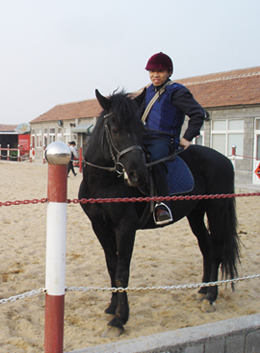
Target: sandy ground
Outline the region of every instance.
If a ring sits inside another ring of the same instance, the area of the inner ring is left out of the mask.
[[[64,351],[68,351],[95,345],[124,340],[201,324],[258,313],[260,309],[259,279],[237,283],[236,291],[232,292],[230,286],[220,286],[220,293],[216,305],[216,312],[207,314],[200,310],[200,302],[194,300],[197,289],[169,291],[133,292],[129,292],[130,318],[126,325],[124,334],[116,339],[105,339],[100,337],[108,322],[103,312],[110,299],[110,293],[101,291],[95,292],[66,292]],[[1,265],[0,276],[0,298],[5,298],[44,287],[45,281],[46,204],[37,204],[0,207],[1,242],[0,261]],[[196,283],[201,283],[202,265],[201,257],[195,238],[191,232],[186,219],[164,229],[138,232],[131,267],[130,287],[149,286],[161,286]],[[110,286],[109,279],[106,269],[103,252],[92,230],[90,223],[78,204],[68,204],[66,286],[103,287]],[[44,311],[45,299],[44,294],[39,293],[31,297],[0,305],[0,352],[42,352],[44,341]],[[40,199],[47,196],[47,165],[23,163],[12,163],[0,162],[0,202],[7,201]],[[237,199],[237,207],[240,237],[243,243],[241,260],[243,264],[238,268],[240,277],[259,273],[260,253],[260,240],[259,221],[260,207],[259,196],[254,197],[241,197]],[[71,176],[68,180],[68,198],[76,199],[81,177],[80,173],[75,177]]]

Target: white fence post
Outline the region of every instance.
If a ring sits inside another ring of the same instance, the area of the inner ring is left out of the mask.
[[[45,308],[45,330],[44,353],[63,353],[64,319],[65,283],[66,247],[66,229],[67,207],[67,165],[70,161],[71,155],[69,146],[62,142],[58,141],[52,143],[47,147],[45,156],[48,163],[48,194],[47,215],[46,272],[46,285]]]

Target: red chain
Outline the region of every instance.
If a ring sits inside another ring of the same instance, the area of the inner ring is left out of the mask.
[[[172,201],[183,200],[193,200],[200,199],[198,200],[207,199],[234,198],[239,197],[260,196],[260,191],[255,193],[251,193],[231,194],[222,194],[200,195],[174,196],[158,197],[141,197],[135,198],[137,197],[129,198],[101,198],[93,199],[95,198],[85,199],[67,199],[67,203],[75,203],[73,204],[82,203],[82,204],[89,203],[114,203],[125,202],[123,203],[130,202],[139,202],[162,201],[167,201],[174,200]],[[0,206],[8,206],[15,205],[30,204],[45,203],[49,201],[46,197],[41,199],[25,200],[21,201],[17,200],[18,201],[12,201],[0,202]]]
[[[231,194],[226,194],[196,195],[178,196],[154,197],[122,198],[108,198],[102,199],[104,198],[92,199],[93,198],[87,199],[83,199],[79,200],[77,199],[71,200],[67,199],[67,203],[102,203],[125,202],[139,202],[160,201],[164,201],[164,200],[168,201],[173,200],[173,201],[182,200],[211,199],[218,198],[216,199],[225,198],[231,198],[249,196],[260,196],[260,192],[256,192],[258,193],[253,193]]]
[[[32,204],[42,203],[46,203],[48,200],[47,198],[43,198],[41,199],[25,200],[21,201],[17,200],[16,201],[12,201],[0,202],[0,206],[9,206],[13,205]]]

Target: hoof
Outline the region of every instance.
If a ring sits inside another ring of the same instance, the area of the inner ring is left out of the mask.
[[[208,313],[213,312],[216,310],[215,307],[215,306],[214,302],[211,302],[206,299],[205,298],[202,302],[201,310],[204,312]]]
[[[102,333],[101,337],[104,338],[114,338],[118,337],[122,334],[124,330],[123,329],[111,326],[108,326],[104,332]]]
[[[197,293],[196,298],[194,299],[201,301],[203,301],[205,299],[206,295],[206,294],[201,293]]]

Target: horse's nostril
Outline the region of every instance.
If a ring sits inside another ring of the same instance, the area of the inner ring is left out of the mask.
[[[127,182],[130,186],[134,187],[138,187],[140,184],[140,179],[139,175],[135,172],[130,172],[127,176]]]
[[[132,183],[138,183],[139,179],[139,178],[136,172],[132,172],[131,174],[130,172],[129,178]]]

